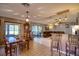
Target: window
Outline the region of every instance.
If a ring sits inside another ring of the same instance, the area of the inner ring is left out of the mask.
[[[14,34],[15,30],[14,29],[14,25],[9,25],[9,32],[10,36],[12,34]]]
[[[34,36],[40,36],[42,31],[42,26],[37,25],[33,25],[32,27],[32,31]]]
[[[17,35],[19,34],[19,27],[20,26],[16,25],[15,25],[14,29],[15,27],[14,34]]]
[[[19,35],[20,29],[19,24],[14,24],[8,23],[4,26],[6,26],[5,29],[5,35]]]

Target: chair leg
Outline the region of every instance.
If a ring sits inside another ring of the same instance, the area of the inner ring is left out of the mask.
[[[70,45],[69,47],[69,57],[70,55]]]
[[[8,54],[7,45],[5,48],[5,54],[7,57]]]
[[[74,55],[76,56],[76,46],[75,49]]]
[[[66,57],[67,55],[67,51],[68,53],[67,48],[67,43],[65,48],[66,50]]]
[[[51,44],[51,50],[50,48],[51,52],[51,56],[53,56],[53,51],[52,47],[53,49],[52,45],[52,41]]]
[[[57,51],[59,54],[60,57],[61,55],[60,50],[59,41],[57,44]]]
[[[58,51],[59,49],[59,43],[57,43],[57,52],[60,52]]]
[[[15,48],[15,53],[17,57],[17,48]]]
[[[53,56],[53,50],[51,50],[51,56]]]
[[[59,56],[61,56],[61,51],[60,53],[61,47],[59,44]]]
[[[61,56],[60,47],[59,48],[59,56]]]
[[[5,51],[6,56],[9,54],[7,53],[9,52]]]

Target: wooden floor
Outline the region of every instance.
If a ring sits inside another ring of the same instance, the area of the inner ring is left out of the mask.
[[[18,51],[17,56],[51,56],[51,52],[50,48],[47,47],[43,45],[38,43],[39,42],[36,42],[40,40],[35,41],[34,40],[30,41],[30,49],[28,51],[26,48],[22,50],[17,49],[19,50]],[[1,48],[0,52],[1,50],[0,55],[2,56],[6,55],[4,53],[4,49]],[[55,53],[53,54],[56,56],[59,54]],[[3,51],[3,52],[2,53],[2,51]],[[55,51],[54,50],[54,52],[55,52]]]
[[[28,50],[24,49],[21,54],[21,55],[26,56],[26,55],[29,56],[50,56],[51,55],[50,50],[50,49],[45,46],[42,45],[36,42],[32,41],[30,42],[31,44],[30,45],[30,49]]]
[[[51,51],[49,47],[48,49],[48,47],[44,45],[39,43],[40,42],[40,38],[36,38],[32,41],[30,41],[30,49],[29,50],[25,49],[22,51],[20,55],[23,56],[51,56]],[[52,55],[57,56],[59,55],[55,49],[54,52],[54,54]],[[60,54],[63,56],[64,56],[64,54]]]

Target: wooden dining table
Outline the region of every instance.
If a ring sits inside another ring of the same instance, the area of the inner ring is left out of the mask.
[[[11,52],[12,48],[12,45],[15,44],[19,44],[21,42],[27,42],[27,49],[29,49],[29,40],[18,39],[18,40],[14,37],[12,37],[8,39],[8,43],[10,47],[10,56],[12,56],[12,50]]]

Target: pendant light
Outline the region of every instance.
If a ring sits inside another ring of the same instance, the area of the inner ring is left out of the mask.
[[[26,20],[26,22],[29,22],[29,18],[28,15],[29,11],[26,11],[27,15]]]
[[[26,3],[22,3],[22,6],[23,4],[25,8],[26,6],[26,13],[27,15],[25,20],[27,21],[25,22],[29,22],[29,16],[28,18],[29,14],[29,8],[30,4]]]

